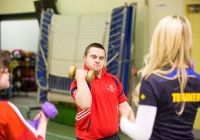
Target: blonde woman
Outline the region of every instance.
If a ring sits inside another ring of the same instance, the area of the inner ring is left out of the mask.
[[[120,121],[120,126],[122,131],[133,139],[140,140],[145,140],[149,139],[154,140],[159,140],[163,139],[172,140],[194,140],[194,137],[192,133],[194,122],[198,106],[200,103],[200,75],[194,72],[190,63],[191,58],[192,38],[191,26],[187,18],[182,16],[167,16],[160,21],[155,29],[150,48],[150,51],[146,58],[146,64],[142,72],[142,79],[140,91],[140,100],[135,124],[129,121],[127,113],[123,111]]]

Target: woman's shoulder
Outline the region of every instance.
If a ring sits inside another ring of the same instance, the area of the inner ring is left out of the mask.
[[[197,72],[196,72],[193,70],[189,68],[187,70],[186,68],[187,74],[189,77],[194,77],[200,79],[200,74]]]
[[[0,100],[0,104],[1,108],[3,106],[9,106],[9,101],[4,100]]]
[[[162,79],[164,78],[162,77],[161,77],[155,74],[151,74],[147,77],[145,76],[144,75],[143,80],[150,83],[154,82],[152,83],[158,82]]]

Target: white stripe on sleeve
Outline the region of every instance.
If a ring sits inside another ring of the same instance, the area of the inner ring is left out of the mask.
[[[8,103],[18,115],[21,120],[33,133],[36,137],[38,136],[37,131],[29,124],[27,122],[24,118],[20,111],[19,110],[13,103],[9,102]]]

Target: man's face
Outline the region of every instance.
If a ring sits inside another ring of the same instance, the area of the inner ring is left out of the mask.
[[[1,68],[0,73],[0,90],[9,88],[10,84],[9,81],[9,73],[7,68],[4,72]]]
[[[102,69],[104,65],[105,59],[105,51],[102,49],[93,47],[89,49],[87,56],[83,56],[83,58],[84,62],[89,69],[94,71],[95,72],[100,72]]]

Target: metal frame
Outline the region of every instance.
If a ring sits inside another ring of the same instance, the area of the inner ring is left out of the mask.
[[[41,32],[40,41],[38,46],[38,52],[36,68],[36,76],[38,87],[38,101],[42,102],[49,99],[50,100],[54,100],[50,97],[56,97],[55,92],[57,96],[66,96],[70,95],[70,99],[71,97],[69,87],[66,87],[66,83],[70,82],[71,84],[72,80],[73,79],[67,78],[54,76],[50,74],[49,75],[48,66],[48,35],[49,29],[46,27],[50,27],[50,23],[51,15],[48,15],[48,13],[44,12],[42,17],[41,18]],[[115,27],[110,29],[110,34],[108,53],[108,61],[106,65],[107,66],[107,70],[112,70],[113,68],[117,69],[115,75],[122,79],[120,79],[122,83],[128,78],[124,79],[122,72],[124,72],[123,66],[122,63],[131,61],[128,58],[127,60],[123,58],[124,54],[123,53],[125,37],[127,16],[127,9],[128,7],[126,3],[125,6],[120,7],[113,10],[113,13],[118,11],[119,10],[123,12],[112,15],[112,19],[115,18],[117,19],[110,24],[110,27],[115,24],[117,25]],[[38,75],[41,71],[45,73],[44,77],[40,77],[40,75]],[[45,14],[49,16],[45,19]],[[114,44],[119,43],[119,46]],[[113,34],[111,36],[111,32],[115,33]],[[116,49],[120,51],[116,52]],[[117,33],[114,32],[117,30]],[[43,45],[42,43],[41,41],[43,41]],[[59,101],[61,98],[59,97]],[[45,28],[42,27],[45,26]],[[117,18],[120,17],[119,19]],[[109,53],[112,52],[114,53]],[[41,81],[44,80],[46,81]],[[43,82],[42,84],[40,83]],[[64,85],[62,84],[65,83]]]

